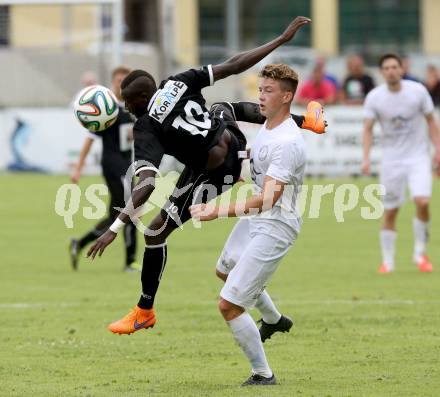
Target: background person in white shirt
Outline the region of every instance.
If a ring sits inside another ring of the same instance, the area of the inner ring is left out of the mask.
[[[398,212],[405,200],[406,187],[408,186],[416,207],[416,214],[413,221],[415,241],[413,260],[421,272],[431,272],[433,268],[426,253],[426,247],[428,240],[429,218],[429,202],[432,190],[432,168],[436,169],[438,176],[440,171],[440,132],[434,116],[434,107],[430,95],[423,85],[414,81],[402,80],[403,71],[401,59],[395,54],[386,54],[381,59],[379,64],[385,83],[375,88],[368,94],[364,104],[363,160],[362,171],[366,175],[370,174],[370,163],[369,156],[373,138],[373,127],[375,120],[379,121],[382,131],[382,155],[380,179],[386,190],[383,202],[385,211],[380,237],[382,252],[382,264],[379,269],[380,274],[394,271],[395,242],[397,236],[395,224]],[[435,149],[433,165],[431,159],[429,137]],[[428,134],[426,130],[426,122],[428,127]]]
[[[260,93],[259,101],[261,114],[267,118],[250,150],[251,173],[256,189],[255,194],[244,202],[221,206],[210,204],[193,205],[190,209],[192,216],[203,221],[225,216],[231,217],[258,214],[252,217],[245,217],[236,224],[224,248],[217,265],[217,274],[225,283],[220,295],[219,308],[237,342],[247,357],[252,367],[252,376],[242,385],[268,385],[277,383],[275,377],[267,362],[262,342],[275,331],[287,332],[292,325],[291,320],[279,313],[265,290],[267,284],[276,270],[280,261],[286,254],[300,231],[301,219],[296,210],[296,202],[303,180],[306,161],[304,141],[298,127],[290,115],[290,108],[298,83],[298,75],[285,64],[267,65],[261,72]],[[260,334],[255,323],[246,309],[257,306],[263,316],[263,325],[268,332]]]

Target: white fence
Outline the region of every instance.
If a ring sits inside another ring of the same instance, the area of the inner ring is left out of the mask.
[[[69,173],[73,164],[78,158],[79,152],[86,135],[83,129],[75,119],[72,111],[64,108],[17,109],[0,110],[0,170],[23,171],[38,171],[52,173]],[[351,107],[335,106],[326,109],[325,114],[329,124],[327,135],[316,135],[304,130],[304,136],[307,142],[308,159],[307,174],[315,176],[347,176],[359,174],[362,156],[362,107]],[[88,158],[85,173],[97,174],[101,171],[99,165],[101,148],[99,140],[96,141]],[[250,144],[258,130],[258,126],[247,124],[241,124]],[[380,145],[375,145],[372,154],[372,171],[377,171],[380,157]],[[376,136],[380,138],[379,129],[376,125]]]

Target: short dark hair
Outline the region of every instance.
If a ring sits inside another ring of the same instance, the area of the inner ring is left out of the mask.
[[[141,77],[145,77],[149,80],[155,85],[155,81],[151,74],[146,71],[137,69],[130,72],[124,79],[121,83],[121,89],[124,89],[129,85],[136,80]]]
[[[127,100],[127,97],[131,97],[141,95],[145,93],[149,96],[152,96],[157,89],[156,83],[152,75],[147,72],[143,70],[134,70],[125,77],[121,84],[121,93],[124,99]]]
[[[390,59],[394,59],[398,62],[401,67],[402,65],[402,58],[397,55],[393,53],[387,53],[382,56],[379,61],[379,66],[381,69],[383,64],[386,60]]]
[[[259,77],[268,78],[275,80],[280,81],[284,90],[292,91],[293,94],[295,94],[298,84],[298,74],[286,64],[268,64],[263,68],[259,74]]]

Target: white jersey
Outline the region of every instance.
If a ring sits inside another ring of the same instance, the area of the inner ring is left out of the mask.
[[[296,233],[298,233],[301,225],[301,217],[296,207],[303,180],[306,162],[305,143],[298,126],[291,118],[289,118],[276,127],[270,130],[266,129],[266,122],[261,128],[251,147],[250,157],[251,171],[251,175],[255,185],[255,193],[261,193],[265,176],[269,176],[279,181],[286,183],[283,193],[272,209],[254,217],[253,220],[277,220],[282,222],[293,228]]]
[[[427,90],[422,84],[413,81],[401,80],[401,90],[397,92],[390,91],[386,84],[382,84],[371,91],[367,96],[364,105],[364,114],[365,118],[378,120],[381,126],[382,132],[382,162],[409,160],[416,158],[425,157],[429,155],[429,141],[424,116],[433,112],[434,106],[431,98]]]

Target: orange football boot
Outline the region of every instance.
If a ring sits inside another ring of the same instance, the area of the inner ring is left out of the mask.
[[[427,255],[423,255],[417,263],[417,267],[418,266],[420,272],[427,273],[431,273],[433,270],[433,266],[429,259]]]
[[[378,270],[378,273],[385,274],[394,272],[393,271],[386,263],[382,263]]]
[[[118,334],[130,334],[142,329],[152,328],[156,322],[155,313],[154,309],[142,309],[137,306],[121,319],[117,321],[110,324],[107,328],[112,332]]]
[[[301,126],[302,129],[307,129],[318,134],[322,134],[325,133],[325,129],[327,125],[326,121],[324,119],[323,112],[323,108],[321,104],[315,101],[308,102],[306,113],[303,114],[304,118],[303,124]]]

